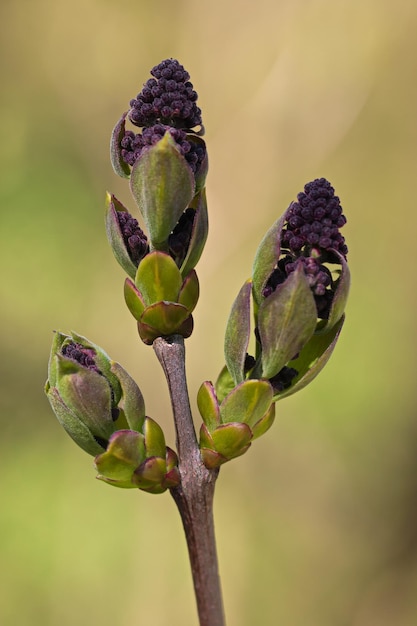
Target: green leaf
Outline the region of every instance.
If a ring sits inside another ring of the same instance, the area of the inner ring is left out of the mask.
[[[152,246],[156,248],[164,247],[169,235],[194,196],[194,176],[185,159],[181,154],[176,143],[168,130],[160,141],[143,152],[132,168],[130,184],[132,193],[142,214],[146,224]]]
[[[270,378],[277,374],[302,348],[311,337],[316,327],[317,319],[317,312],[315,302],[301,264],[269,297],[264,300],[258,311],[258,326],[260,339],[262,347],[262,377]]]
[[[194,197],[190,206],[196,209],[190,241],[186,256],[180,268],[182,276],[186,276],[197,264],[203,251],[208,235],[208,220],[207,203],[205,189],[204,189]]]
[[[130,168],[128,164],[124,162],[121,153],[121,141],[125,134],[125,120],[127,113],[127,111],[117,123],[111,135],[110,150],[111,163],[116,174],[125,178],[129,178],[130,174]]]
[[[95,371],[87,369],[75,362],[62,356],[58,356],[58,379],[57,388],[60,396],[65,405],[86,425],[93,435],[107,440],[113,432],[113,423],[111,411],[112,401],[110,385],[104,376]]]
[[[135,278],[137,268],[131,259],[127,250],[120,227],[119,221],[117,216],[117,212],[128,212],[127,210],[114,196],[107,193],[106,198],[106,205],[105,220],[107,237],[113,253],[117,261],[126,273],[133,279]]]
[[[210,449],[214,449],[214,444],[210,433],[208,428],[205,423],[203,423],[200,428],[200,447],[205,447]]]
[[[149,417],[146,417],[144,424],[143,431],[145,441],[146,457],[156,456],[165,459],[166,455],[166,447],[164,434],[159,424]]]
[[[55,387],[57,380],[57,368],[58,364],[56,356],[61,353],[62,347],[64,343],[68,338],[68,336],[58,331],[54,331],[53,336],[52,344],[49,358],[48,367],[48,382],[50,387]]]
[[[162,301],[177,302],[178,296],[183,282],[180,271],[171,256],[163,252],[155,251],[144,257],[139,265],[136,275],[135,282],[136,286],[141,293],[144,301],[147,306]]]
[[[145,418],[145,405],[143,396],[137,384],[120,364],[113,361],[111,366],[111,370],[119,380],[122,392],[121,398],[118,404],[118,408],[122,410],[126,418],[129,429],[141,432]]]
[[[103,448],[99,445],[91,432],[78,416],[73,413],[65,404],[59,394],[58,389],[49,387],[46,394],[49,402],[54,413],[60,423],[76,444],[86,452],[93,456],[103,452]]]
[[[234,302],[229,316],[226,328],[224,350],[226,365],[234,380],[235,384],[241,383],[245,377],[244,368],[250,335],[250,305],[252,285],[250,279],[244,283]]]
[[[204,188],[208,171],[208,157],[207,150],[205,150],[205,156],[203,161],[197,171],[195,175],[195,182],[196,188],[195,193],[197,193]],[[199,145],[205,148],[205,142],[201,137],[194,134],[187,134],[187,141],[194,144]]]
[[[249,448],[252,437],[252,432],[249,426],[243,423],[229,423],[218,427],[212,434],[213,443],[217,452],[228,459],[231,459],[241,455]]]
[[[331,306],[328,320],[321,332],[327,333],[340,319],[342,317],[346,307],[350,286],[350,273],[349,268],[345,259],[342,254],[338,254],[339,259],[342,267],[341,272],[336,284],[336,289]]]
[[[160,334],[156,336],[168,336],[178,331],[183,323],[190,315],[187,309],[182,305],[170,302],[166,302],[158,302],[146,308],[141,317],[140,323],[142,323],[156,330]]]
[[[269,430],[273,423],[275,419],[275,404],[273,403],[265,414],[257,423],[252,426],[253,440],[259,437]]]
[[[317,376],[327,363],[334,349],[342,328],[345,319],[343,315],[334,327],[326,334],[314,334],[301,351],[298,358],[288,363],[288,366],[294,368],[298,371],[298,375],[294,378],[290,387],[284,390],[275,396],[276,401],[301,390],[311,382]]]
[[[232,391],[235,386],[234,381],[227,367],[225,365],[219,374],[215,384],[215,389],[219,404],[221,403],[228,394]]]
[[[197,403],[200,414],[209,431],[213,430],[220,425],[220,417],[219,406],[214,387],[212,383],[208,381],[204,381],[200,387],[197,397]]]
[[[219,453],[214,450],[205,447],[201,447],[200,450],[201,455],[204,465],[209,469],[214,469],[227,462],[230,459],[228,459]]]
[[[222,424],[233,422],[239,422],[246,423],[251,426],[258,422],[270,407],[272,401],[273,393],[272,387],[268,381],[260,380],[247,380],[238,385],[235,389],[229,393],[220,406],[220,418]]]
[[[126,430],[122,430],[114,433],[111,437],[106,451],[95,458],[95,466],[99,474],[97,478],[112,485],[124,488],[131,488],[138,487],[132,481],[133,474],[136,469],[143,461],[145,457],[144,441],[143,435],[135,431]]]
[[[127,277],[124,284],[124,295],[126,304],[133,317],[139,321],[145,309],[145,304],[142,295],[133,282]]]
[[[146,459],[135,471],[133,478],[136,486],[146,491],[150,491],[152,493],[162,493],[167,489],[162,484],[164,480],[166,472],[166,465],[165,458],[156,457],[152,457]]]
[[[186,307],[190,313],[193,311],[198,301],[199,295],[199,283],[197,275],[195,270],[191,270],[189,274],[186,277],[181,287],[178,297],[178,303]]]
[[[270,276],[276,265],[280,255],[280,237],[282,228],[285,221],[285,212],[272,226],[268,231],[261,242],[256,253],[252,272],[253,286],[253,292],[256,303],[260,305],[263,300],[262,292]]]
[[[178,467],[178,457],[175,451],[170,448],[167,445],[166,450],[166,460],[167,472],[169,472],[174,469]],[[174,472],[173,475],[175,474]]]

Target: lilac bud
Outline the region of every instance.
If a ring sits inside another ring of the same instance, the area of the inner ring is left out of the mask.
[[[83,337],[75,334],[67,335],[55,333],[49,361],[48,376],[45,391],[56,416],[67,432],[80,447],[90,454],[95,455],[105,450],[110,437],[116,430],[128,428],[139,431],[142,427],[145,417],[145,408],[142,395],[136,383],[120,365],[109,358],[103,350]]]
[[[160,141],[166,132],[170,132],[179,150],[194,174],[199,170],[206,157],[206,151],[204,142],[197,143],[189,140],[189,138],[183,130],[159,123],[152,126],[144,128],[142,132],[137,134],[131,131],[126,131],[120,142],[120,151],[123,161],[132,167],[142,154],[144,150]]]
[[[348,274],[346,262],[347,248],[344,237],[340,234],[340,229],[346,222],[339,199],[334,193],[334,189],[326,179],[320,178],[305,185],[304,192],[298,193],[297,202],[291,203],[285,214],[278,236],[276,263],[263,285],[261,293],[263,298],[268,298],[288,277],[300,264],[303,268],[315,300],[317,311],[317,319],[328,320],[333,307],[335,295],[340,283],[340,273]],[[338,265],[341,270],[334,270]]]
[[[297,202],[292,203],[286,213],[287,222],[282,232],[282,245],[291,252],[297,254],[305,247],[312,245],[317,246],[321,251],[328,250],[334,250],[346,257],[348,250],[343,236],[339,233],[339,229],[347,222],[342,210],[339,198],[334,195],[334,189],[326,179],[320,178],[305,185],[304,192],[298,193]]]
[[[144,85],[142,91],[130,103],[129,119],[134,125],[142,127],[149,127],[154,125],[158,122],[175,128],[193,129],[197,126],[202,126],[201,111],[196,104],[198,96],[189,80],[190,76],[179,62],[174,59],[166,59],[152,69],[151,73],[154,78],[149,79]]]

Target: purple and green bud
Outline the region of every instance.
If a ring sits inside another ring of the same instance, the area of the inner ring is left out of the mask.
[[[115,196],[107,194],[105,219],[107,236],[114,255],[116,259],[127,274],[134,280],[140,261],[149,253],[148,239],[136,220]],[[175,261],[183,276],[187,275],[195,266],[200,258],[207,238],[208,226],[207,205],[204,190],[196,195],[191,204],[184,212],[168,238],[167,246],[169,254]]]
[[[132,278],[134,278],[140,262],[146,255],[149,251],[149,247],[147,237],[143,231],[139,226],[138,222],[118,200],[113,195],[107,194],[105,219],[107,236],[115,258],[127,274]]]
[[[180,153],[185,159],[194,174],[199,171],[206,157],[205,145],[188,137],[184,131],[161,124],[157,124],[154,126],[144,129],[142,133],[136,134],[131,131],[127,131],[121,141],[121,155],[125,163],[133,167],[135,163],[146,149],[156,144],[162,139],[166,132],[170,133]]]
[[[168,59],[152,69],[152,76],[135,99],[131,101],[131,109],[123,115],[113,130],[111,142],[111,158],[115,173],[130,179],[131,192],[142,216],[146,236],[136,220],[114,196],[108,195],[106,217],[107,235],[115,257],[130,278],[125,284],[125,298],[130,310],[137,320],[140,335],[145,343],[152,343],[156,337],[178,333],[187,338],[191,334],[193,326],[191,313],[198,299],[198,282],[194,269],[202,253],[208,235],[208,221],[205,182],[208,166],[206,147],[201,135],[203,131],[200,109],[196,105],[197,95],[189,81],[189,75],[176,60]],[[126,129],[126,120],[142,129],[139,134]],[[154,289],[149,289],[149,280],[155,281]],[[174,279],[171,285],[163,282]]]
[[[49,401],[59,421],[68,433],[80,447],[90,454],[95,455],[105,450],[110,436],[119,429],[141,430],[145,419],[145,407],[143,397],[137,384],[117,362],[111,360],[103,350],[83,337],[73,333],[67,335],[55,332],[48,367],[48,378],[45,389]]]
[[[321,371],[334,348],[344,320],[344,311],[349,290],[350,276],[346,260],[347,247],[339,229],[347,222],[339,202],[329,182],[324,179],[318,179],[305,186],[305,190],[266,234],[256,253],[252,278],[243,285],[232,307],[225,335],[225,357],[227,369],[235,386],[248,379],[267,379],[272,386],[276,400],[302,388]],[[251,335],[251,307],[253,308],[256,361],[249,373],[245,365]]]
[[[130,103],[130,110],[123,115],[113,130],[111,142],[111,159],[115,172],[122,177],[130,177],[131,170],[149,148],[159,143],[166,134],[170,135],[172,142],[188,167],[194,180],[195,194],[204,187],[208,164],[205,142],[201,138],[205,131],[202,124],[201,111],[197,106],[197,94],[189,80],[189,75],[178,61],[171,59],[163,61],[151,71],[153,77],[145,83],[141,92]],[[139,133],[126,129],[126,120],[143,130]]]
[[[286,212],[270,229],[258,249],[253,270],[253,294],[258,307],[282,285],[297,268],[301,267],[308,282],[315,301],[320,328],[329,330],[340,318],[346,303],[350,280],[346,257],[348,250],[340,230],[346,222],[339,198],[335,196],[333,187],[326,179],[322,178],[306,184],[303,192],[298,194],[297,201],[290,204]]]
[[[140,133],[136,133],[130,130],[126,130],[126,112],[113,129],[110,148],[111,160],[114,171],[121,177],[129,178],[133,167],[142,156],[153,146],[160,142],[166,134],[170,135],[173,144],[187,166],[194,181],[196,193],[204,188],[208,167],[208,157],[205,142],[201,137],[193,134],[187,134],[184,130],[161,124],[156,124],[152,127],[146,128]]]
[[[54,337],[48,367],[48,379],[45,386],[46,395],[58,420],[77,445],[89,454],[96,457],[95,461],[100,473],[99,478],[120,487],[137,487],[156,493],[163,491],[179,480],[175,453],[166,448],[163,434],[159,426],[145,415],[145,406],[142,394],[136,383],[118,363],[111,360],[103,350],[83,337],[73,333],[67,335],[57,332]],[[147,472],[142,481],[143,467],[158,466],[158,472],[154,469],[150,479]],[[137,442],[136,457],[132,452],[132,441]],[[102,466],[101,459],[106,460]]]

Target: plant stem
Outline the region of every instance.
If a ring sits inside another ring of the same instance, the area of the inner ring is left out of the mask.
[[[163,368],[169,388],[176,431],[176,439],[181,483],[178,487],[171,489],[171,494],[177,506],[181,516],[187,543],[197,604],[200,626],[225,626],[225,622],[217,558],[213,516],[213,499],[218,470],[208,470],[202,462],[192,418],[187,386],[185,368],[185,350],[183,336],[174,335],[166,339],[158,337],[153,343],[154,350]]]

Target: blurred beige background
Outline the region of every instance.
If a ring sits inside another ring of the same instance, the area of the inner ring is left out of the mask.
[[[149,76],[149,69],[166,57],[177,57],[189,71],[203,109],[210,160],[208,186],[211,232],[199,270],[203,293],[195,316],[196,330],[187,343],[190,394],[194,397],[201,381],[215,378],[221,366],[224,325],[235,294],[250,273],[253,255],[264,232],[309,180],[323,175],[333,183],[344,207],[353,283],[346,326],[329,366],[309,388],[280,404],[275,426],[247,455],[222,468],[215,505],[219,555],[229,626],[411,626],[417,623],[417,462],[415,288],[416,209],[415,186],[417,122],[417,4],[411,0],[258,0],[166,1],[56,0],[3,0],[1,7],[1,183],[0,244],[1,400],[0,623],[6,626],[71,626],[75,624],[179,626],[197,624],[185,542],[172,498],[114,489],[95,481],[92,460],[65,436],[52,414],[42,392],[53,329],[76,330],[102,346],[135,376],[145,394],[148,414],[165,426],[170,446],[174,443],[169,403],[162,376],[152,351],[137,340],[134,321],[122,302],[123,275],[107,245],[103,223],[104,192],[107,188],[133,209],[127,185],[111,171],[107,146],[113,125]]]

